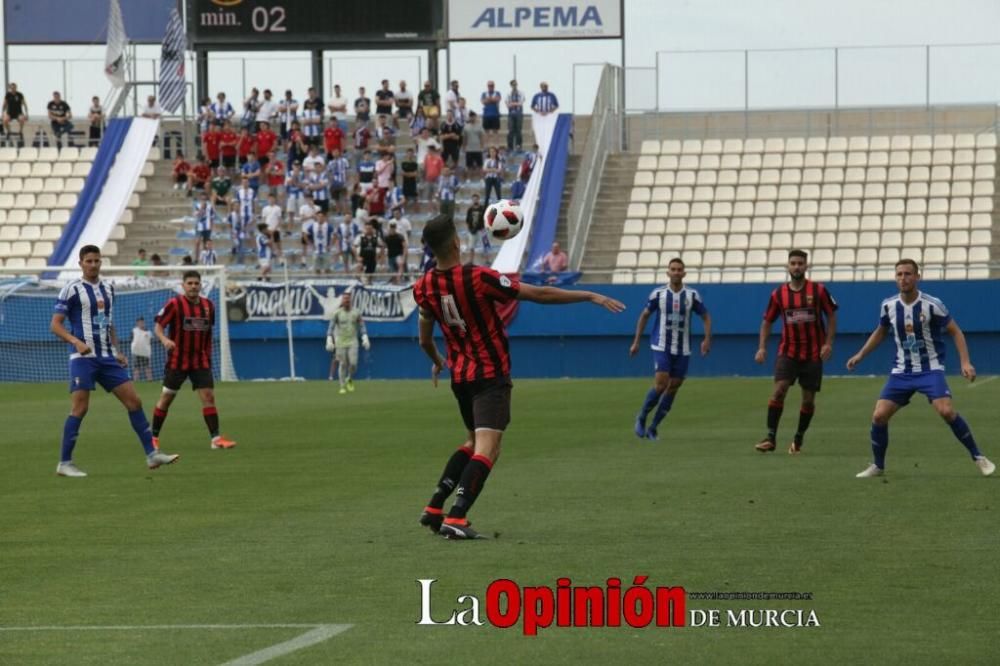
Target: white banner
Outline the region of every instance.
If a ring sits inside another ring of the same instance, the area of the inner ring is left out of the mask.
[[[118,0],[110,0],[109,7],[109,18],[107,28],[107,41],[105,67],[105,74],[114,87],[121,87],[125,85],[127,40],[120,7]]]
[[[448,37],[453,40],[560,39],[595,38],[617,38],[622,36],[621,0],[448,0]]]

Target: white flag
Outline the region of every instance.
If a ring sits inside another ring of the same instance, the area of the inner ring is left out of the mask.
[[[107,31],[107,44],[105,68],[105,73],[114,87],[121,87],[125,85],[127,39],[124,27],[119,0],[110,0],[110,7]]]

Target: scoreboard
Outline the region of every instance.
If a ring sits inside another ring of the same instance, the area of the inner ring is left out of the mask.
[[[359,45],[434,41],[442,28],[443,0],[185,0],[187,4],[187,29],[189,48],[213,48],[265,49],[278,47],[319,48],[341,44]]]

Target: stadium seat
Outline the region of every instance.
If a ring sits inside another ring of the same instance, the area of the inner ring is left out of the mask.
[[[18,226],[6,225],[0,228],[0,240],[5,241],[15,241],[19,239],[20,235],[20,227]]]
[[[42,208],[30,210],[28,222],[33,225],[43,225],[49,223],[49,210]]]
[[[994,182],[990,181],[977,181],[974,185],[972,194],[976,197],[993,197],[995,194],[995,189]]]
[[[992,229],[992,219],[991,215],[985,214],[973,214],[971,217],[971,229]]]
[[[640,268],[656,268],[659,264],[659,253],[655,251],[641,251],[638,256],[636,267]]]
[[[23,193],[15,196],[14,208],[17,208],[29,210],[35,208],[36,202],[36,198],[34,194]]]
[[[886,186],[885,196],[889,199],[906,199],[907,185],[902,182],[889,182]],[[905,202],[902,203],[905,209]]]
[[[52,171],[52,164],[49,162],[36,162],[31,165],[30,174],[32,177],[43,178],[50,175]]]
[[[22,240],[33,241],[41,239],[41,227],[37,225],[31,224],[29,225],[21,226],[19,239]]]
[[[819,196],[818,186],[815,191],[809,190],[807,193],[806,188],[814,186],[803,186],[803,192],[801,192],[803,199],[798,204],[797,211],[799,215],[808,215],[815,216],[819,214],[819,202],[816,200]],[[815,196],[806,197],[806,194],[815,194]]]
[[[76,207],[77,199],[77,194],[63,193],[59,195],[58,204],[58,208],[65,208],[71,210]]]
[[[630,203],[626,214],[628,218],[645,218],[647,213],[647,208],[646,204],[638,203]]]
[[[50,241],[40,241],[33,244],[32,255],[34,257],[48,258],[53,252],[53,243]]]
[[[616,266],[619,268],[635,268],[637,264],[637,257],[636,252],[619,252],[616,259]]]
[[[32,245],[30,241],[16,241],[11,243],[10,257],[22,257],[26,258],[31,255]]]
[[[646,154],[651,154],[655,155],[660,153],[661,146],[659,141],[655,140],[644,140],[641,145],[641,153],[645,155]]]
[[[20,148],[15,161],[29,163],[37,161],[39,159],[38,152],[39,154],[38,148],[30,147]]]
[[[925,245],[927,248],[934,247],[942,248],[946,246],[947,236],[946,232],[943,230],[928,230],[925,235]]]
[[[59,152],[55,162],[70,162],[78,160],[80,155],[79,149],[75,147],[65,147]]]
[[[646,187],[633,187],[631,191],[630,200],[633,202],[641,202],[645,203],[650,201],[650,189]]]
[[[662,235],[665,231],[665,224],[663,219],[659,218],[647,219],[644,228],[644,233],[647,235],[653,234]]]
[[[654,186],[669,186],[674,185],[675,179],[675,172],[671,171],[658,171],[655,173]]]
[[[992,197],[975,197],[972,202],[972,212],[977,213],[990,213],[993,209],[993,202]]]
[[[889,215],[884,215],[882,219],[882,229],[884,232],[893,231],[899,231],[903,229],[903,214],[891,214]]]
[[[24,180],[22,192],[36,194],[41,192],[43,187],[44,181],[40,178],[28,178]]]
[[[723,143],[723,148],[722,152],[725,154],[741,154],[743,151],[743,140],[738,138],[734,139],[726,139]]]
[[[642,265],[642,257],[648,252],[659,252],[662,244],[662,237],[658,235],[645,235],[641,237],[640,256],[640,265]]]
[[[683,235],[679,235],[667,234],[663,239],[662,250],[663,248],[665,254],[675,255],[683,249],[684,243],[684,239]],[[667,265],[662,262],[664,261],[661,254],[661,265]],[[665,260],[669,263],[669,259]]]
[[[72,176],[72,164],[68,162],[57,162],[52,165],[51,176],[62,178]]]
[[[94,147],[89,147],[85,148],[81,148],[79,154],[79,161],[92,162],[96,157],[98,148]]]
[[[7,225],[22,225],[27,223],[28,217],[28,211],[24,209],[12,209],[7,212]]]
[[[679,155],[681,152],[681,141],[677,140],[663,140],[661,146],[660,154],[672,154]]]
[[[619,270],[621,269],[613,271],[612,276],[612,284],[633,284],[633,274],[631,270]]]
[[[976,147],[980,149],[996,149],[997,145],[997,137],[995,133],[991,132],[989,133],[981,134],[976,137]]]
[[[620,238],[619,247],[619,251],[626,252],[624,251],[634,252],[640,249],[640,236],[624,235]]]
[[[654,172],[650,171],[637,171],[634,177],[633,184],[635,186],[652,186],[654,183]]]
[[[87,162],[76,162],[73,166],[72,174],[74,177],[85,178],[90,172],[93,163]]]
[[[50,225],[42,227],[41,240],[54,241],[58,240],[61,236],[62,232],[61,226],[55,225]]]
[[[910,164],[910,151],[900,151],[894,150],[890,152],[889,159],[889,167],[908,167]]]
[[[700,161],[699,168],[702,170],[719,170],[721,166],[720,158],[719,155],[703,155]]]

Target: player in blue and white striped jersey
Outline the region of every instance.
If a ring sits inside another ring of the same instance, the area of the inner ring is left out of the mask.
[[[650,343],[654,358],[654,385],[648,392],[636,420],[635,431],[637,436],[654,440],[658,438],[657,428],[672,406],[674,399],[686,376],[691,352],[690,332],[693,312],[701,317],[704,324],[704,338],[701,344],[701,355],[708,355],[711,345],[711,317],[697,291],[684,286],[685,266],[680,258],[670,260],[668,267],[669,284],[653,290],[637,323],[635,335],[629,351],[632,357],[638,352],[640,339],[651,315],[654,320]],[[646,419],[655,406],[656,410],[650,425],[646,427]]]
[[[971,382],[976,379],[976,371],[971,362],[964,334],[940,300],[919,291],[919,266],[912,259],[902,259],[894,266],[899,294],[883,301],[880,308],[879,324],[861,349],[847,361],[847,368],[851,371],[888,336],[892,334],[897,350],[893,368],[875,406],[871,428],[873,463],[856,476],[860,478],[878,477],[884,473],[889,421],[898,410],[908,404],[914,393],[922,393],[942,418],[948,423],[954,435],[966,449],[983,475],[991,475],[995,470],[995,465],[980,453],[967,422],[955,411],[945,376],[945,355],[944,332],[952,336],[960,360],[961,374]]]
[[[101,254],[98,246],[86,245],[79,250],[79,264],[84,276],[68,283],[60,292],[50,324],[51,332],[70,345],[70,377],[71,411],[64,424],[60,461],[55,473],[68,477],[87,477],[74,463],[72,456],[82,421],[89,408],[90,393],[98,384],[121,401],[128,411],[130,421],[147,455],[147,465],[151,469],[174,462],[180,456],[161,453],[154,447],[151,429],[142,409],[142,403],[125,369],[129,363],[118,347],[118,341],[113,322],[115,295],[115,287],[100,278]]]

